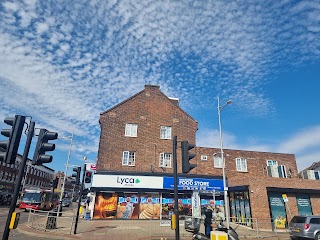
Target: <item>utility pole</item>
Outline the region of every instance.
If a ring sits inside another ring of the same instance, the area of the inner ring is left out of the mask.
[[[36,122],[31,121],[30,124],[26,143],[20,166],[18,175],[16,179],[13,196],[12,197],[11,203],[7,219],[3,235],[3,240],[8,240],[9,235],[10,231],[10,228],[9,228],[12,216],[12,214],[14,211],[16,207],[16,203],[19,193],[21,185],[21,182],[23,178],[27,159],[34,131],[35,123]]]
[[[177,136],[174,136],[173,139],[173,157],[174,175],[174,205],[175,223],[175,240],[179,240],[179,218],[178,199],[178,182],[177,163]]]

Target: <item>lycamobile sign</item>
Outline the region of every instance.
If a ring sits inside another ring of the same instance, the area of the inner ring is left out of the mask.
[[[128,186],[132,186],[135,182],[136,184],[140,183],[140,180],[138,178],[130,177],[117,177],[117,183],[118,183],[122,185]]]

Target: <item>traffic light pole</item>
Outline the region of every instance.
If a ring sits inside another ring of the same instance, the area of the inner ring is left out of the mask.
[[[7,219],[6,224],[3,235],[3,239],[1,240],[8,240],[9,235],[10,231],[10,228],[9,228],[12,216],[12,214],[14,211],[16,207],[16,203],[18,198],[20,188],[22,179],[23,179],[27,159],[34,131],[35,123],[36,122],[31,121],[30,123],[26,144],[24,150],[24,151],[19,169],[19,171],[15,184],[13,196],[12,198],[8,216]]]
[[[82,193],[83,193],[84,181],[86,169],[86,165],[84,163],[83,174],[80,190],[80,195],[78,203],[77,212],[76,219],[75,223],[74,234],[76,234],[78,222],[79,216],[79,212],[81,203]]]
[[[173,139],[173,159],[174,165],[173,163],[174,169],[174,211],[176,223],[174,224],[176,225],[175,232],[175,240],[179,240],[179,218],[178,199],[178,182],[177,163],[177,136],[174,136]]]

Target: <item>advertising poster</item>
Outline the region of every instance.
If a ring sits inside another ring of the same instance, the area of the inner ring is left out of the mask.
[[[138,219],[139,213],[139,199],[137,194],[128,193],[124,193],[124,196],[118,198],[117,214],[117,218],[122,219]]]
[[[172,198],[164,198],[163,196],[162,201],[162,218],[163,220],[167,220],[171,219],[171,215],[173,214],[174,210],[174,199]]]
[[[185,219],[185,216],[192,216],[192,209],[191,198],[189,199],[179,199],[178,201],[179,219]],[[173,214],[174,210],[174,199],[172,198],[162,198],[162,219],[171,219],[171,215]]]
[[[245,205],[243,197],[241,195],[240,202],[240,213],[241,215],[240,222],[244,222],[245,218]]]
[[[240,206],[240,202],[239,198],[237,198],[235,199],[236,213],[236,222],[240,222],[241,220]]]
[[[310,202],[310,198],[308,194],[296,194],[296,198],[298,210],[298,214],[300,215],[304,215],[304,216],[308,215],[312,215],[312,210]]]
[[[274,193],[270,192],[269,195],[269,200],[271,212],[271,216],[274,222],[274,224],[275,228],[279,229],[283,229],[286,228],[287,220],[286,216],[286,212],[284,202],[281,193]]]
[[[232,191],[230,194],[230,216],[233,222],[235,222],[235,203],[234,194]]]
[[[192,195],[192,216],[195,218],[201,218],[201,211],[200,198],[199,193],[198,191],[194,191]]]
[[[107,193],[101,192],[103,193],[97,193],[96,200],[94,206],[93,220],[94,219],[115,219],[116,215],[117,205],[118,195],[115,193]]]
[[[140,197],[139,215],[139,219],[155,219],[159,220],[160,218],[160,198],[159,194],[141,194]]]

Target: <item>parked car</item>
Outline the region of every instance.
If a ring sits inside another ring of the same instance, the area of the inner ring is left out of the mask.
[[[315,216],[312,215],[308,216],[294,216],[291,220],[289,224],[289,228],[290,238],[293,239],[298,239],[302,238],[309,239],[313,239],[320,240],[320,216]]]
[[[64,207],[68,207],[72,205],[72,203],[70,199],[66,198],[65,197],[62,201],[62,206]]]

